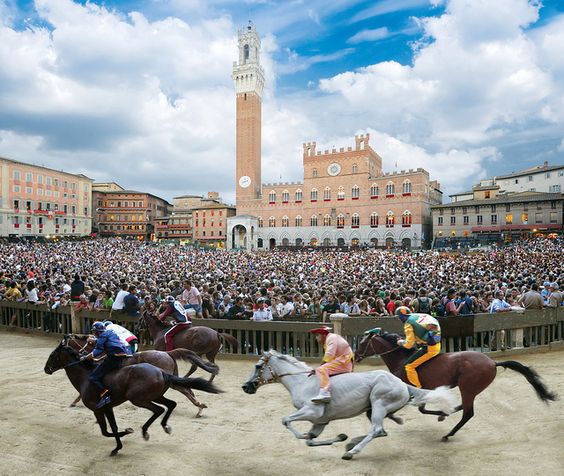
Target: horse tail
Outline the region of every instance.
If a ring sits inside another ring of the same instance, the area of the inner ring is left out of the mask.
[[[440,411],[446,415],[454,413],[457,404],[456,399],[449,390],[449,386],[442,386],[432,390],[419,389],[410,385],[407,385],[410,397],[408,404],[419,406],[423,404],[428,404],[437,406]]]
[[[239,346],[237,339],[233,336],[229,334],[225,333],[218,333],[218,336],[222,339],[223,339],[229,343],[235,351],[237,351]]]
[[[167,373],[163,371],[162,373],[166,384],[171,388],[178,391],[183,391],[180,389],[192,389],[199,390],[210,393],[223,393],[223,391],[218,388],[210,382],[204,379],[200,378],[183,378],[172,375]]]
[[[550,391],[546,385],[541,380],[539,375],[535,370],[516,361],[495,362],[496,367],[508,368],[522,374],[533,387],[536,392],[538,397],[544,402],[548,404],[551,401],[556,401],[559,396],[555,393]]]
[[[179,360],[187,361],[192,363],[212,374],[216,376],[219,372],[219,368],[217,365],[210,362],[207,362],[200,358],[196,353],[191,350],[180,348],[178,348],[167,352],[175,361]]]

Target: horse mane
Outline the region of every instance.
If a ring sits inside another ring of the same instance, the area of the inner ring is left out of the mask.
[[[271,355],[279,358],[286,361],[303,370],[313,370],[308,365],[292,356],[287,354],[282,354],[272,349],[269,351]]]
[[[380,336],[381,337],[387,342],[395,347],[397,346],[397,341],[400,337],[398,334],[394,333],[383,332]]]

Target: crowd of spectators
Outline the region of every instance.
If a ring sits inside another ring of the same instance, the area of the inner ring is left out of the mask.
[[[133,316],[150,303],[157,307],[170,295],[179,300],[197,316],[207,318],[270,320],[328,320],[329,314],[341,312],[350,316],[393,316],[396,306],[409,305],[416,311],[439,315],[455,315],[560,306],[563,300],[564,273],[562,255],[564,244],[562,239],[536,239],[519,242],[503,247],[475,253],[441,253],[434,251],[390,251],[378,250],[326,251],[264,251],[251,253],[201,250],[183,246],[161,245],[124,240],[115,238],[77,242],[37,243],[0,243],[0,298],[46,304],[52,309],[71,304],[79,311],[85,309],[110,313],[123,312]]]

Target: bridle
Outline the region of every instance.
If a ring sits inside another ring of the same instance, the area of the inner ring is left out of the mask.
[[[369,341],[364,352],[360,353],[357,349],[358,356],[362,361],[367,355],[369,348],[370,345],[370,350],[374,353],[370,355],[376,355],[381,356],[394,352],[400,348],[400,346],[397,346],[387,351],[380,353],[378,353],[374,347],[373,340],[374,337],[381,337],[377,334],[373,334],[369,337]]]
[[[70,334],[66,336],[67,338],[65,344],[66,345],[68,346],[69,338],[71,339],[69,340],[80,346],[80,342],[79,341],[75,336],[75,334]],[[89,345],[88,339],[87,337],[86,342],[78,351],[79,354],[83,352],[84,352],[85,348]]]
[[[269,363],[270,357],[263,356],[264,361],[260,368],[258,377],[255,380],[259,386],[267,384],[280,382],[283,377],[296,375],[307,374],[311,373],[311,370],[307,370],[296,372],[290,372],[281,374],[277,374]],[[267,379],[263,377],[263,372],[266,366],[272,375],[272,379]]]

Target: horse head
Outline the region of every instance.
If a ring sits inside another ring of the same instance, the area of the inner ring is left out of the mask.
[[[355,362],[361,362],[364,358],[376,355],[382,355],[396,349],[399,337],[397,334],[385,332],[380,328],[375,328],[365,332],[363,337],[359,344],[357,349],[355,352]]]
[[[64,337],[55,349],[51,353],[45,365],[44,370],[46,374],[51,375],[56,371],[64,368],[74,362],[79,362],[80,357],[79,353],[68,345],[70,339],[70,335],[65,335]]]

